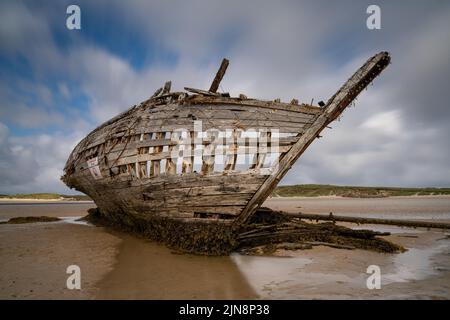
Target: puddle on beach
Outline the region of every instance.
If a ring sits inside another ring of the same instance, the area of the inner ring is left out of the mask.
[[[80,220],[78,219],[83,218],[80,216],[70,216],[66,217],[58,217],[62,220],[60,222],[68,223],[73,224],[90,226],[94,226],[94,225],[86,221]]]
[[[367,267],[371,264],[379,265],[382,271],[382,286],[397,284],[413,283],[433,277],[445,274],[447,282],[450,269],[450,240],[446,239],[437,240],[433,239],[426,244],[408,248],[406,252],[398,254],[385,254],[360,250],[339,250],[323,247],[316,247],[310,250],[292,252],[286,252],[292,257],[271,257],[245,256],[237,254],[232,255],[233,260],[256,292],[263,298],[284,299],[305,299],[316,298],[327,299],[331,298],[342,299],[349,298],[358,299],[362,297],[373,298],[382,297],[384,293],[368,290],[365,283],[370,274],[366,274]],[[414,233],[421,234],[427,232],[413,229],[390,227],[385,229],[401,237],[401,234]],[[407,288],[384,291],[394,298],[402,296],[408,297],[409,292]],[[442,233],[431,233],[433,238]],[[424,288],[432,291],[433,289],[424,284]],[[436,288],[438,292],[447,289]]]
[[[346,226],[354,230],[370,230],[378,232],[388,232],[392,234],[417,234],[424,233],[426,229],[420,228],[399,227],[395,226],[375,225],[371,225],[367,224],[363,225],[358,225],[356,226],[352,224],[343,224]]]
[[[449,252],[450,245],[450,241],[444,239],[444,243],[438,244],[424,249],[410,248],[404,253],[394,256],[393,260],[395,271],[392,273],[384,274],[382,277],[382,284],[388,284],[396,282],[404,282],[422,280],[430,276],[437,275],[440,270],[449,270],[450,265],[442,266],[435,266],[433,262],[433,257],[439,254]]]

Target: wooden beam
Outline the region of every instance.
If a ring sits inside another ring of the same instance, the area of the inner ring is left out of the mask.
[[[441,222],[414,221],[416,220],[390,219],[370,218],[360,217],[342,216],[328,215],[314,214],[292,213],[282,212],[285,216],[291,217],[310,220],[332,221],[343,222],[347,222],[361,224],[374,224],[393,225],[405,227],[411,227],[415,228],[418,227],[429,228],[450,229],[450,223]]]
[[[208,91],[200,89],[192,88],[188,87],[184,87],[184,91],[185,90],[192,93],[208,96],[221,96],[217,93]]]
[[[218,71],[217,72],[215,77],[210,87],[209,92],[213,92],[213,93],[217,92],[218,89],[221,81],[224,75],[229,64],[229,60],[228,60],[225,58],[224,58]]]
[[[161,95],[166,94],[168,94],[170,92],[171,88],[171,81],[167,81],[164,86],[162,91]]]
[[[338,117],[360,92],[366,87],[384,70],[390,62],[390,58],[388,52],[381,52],[368,60],[329,100],[323,111],[308,129],[306,129],[299,139],[285,155],[281,159],[277,168],[266,180],[248,203],[234,223],[239,224],[246,222],[249,218],[264,201],[295,162],[327,125]]]

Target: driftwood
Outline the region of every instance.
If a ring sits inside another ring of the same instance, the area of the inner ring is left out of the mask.
[[[242,226],[237,237],[238,241],[238,245],[237,250],[246,254],[270,254],[279,249],[294,250],[305,249],[309,249],[315,246],[327,246],[340,249],[345,249],[349,250],[358,248],[383,252],[403,252],[404,248],[379,237],[391,235],[387,232],[380,232],[369,230],[355,230],[332,223],[320,223],[316,224],[308,223],[279,211],[274,211],[264,208],[256,211],[248,223]]]
[[[420,227],[427,228],[450,229],[450,223],[435,222],[417,221],[406,220],[388,219],[371,218],[355,217],[344,216],[328,215],[313,214],[293,213],[283,213],[290,217],[304,219],[320,221],[329,221],[348,222],[360,224],[374,224],[393,225],[405,227],[411,227],[415,228]]]

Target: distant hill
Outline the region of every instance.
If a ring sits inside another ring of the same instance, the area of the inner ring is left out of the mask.
[[[376,198],[394,196],[432,195],[450,195],[450,188],[411,188],[389,187],[368,187],[346,186],[327,185],[307,184],[302,185],[280,186],[273,191],[272,196],[275,197],[306,197],[329,196],[337,196],[359,198]]]
[[[59,200],[57,199],[63,200],[70,201],[68,200],[75,201],[88,201],[92,200],[89,196],[85,195],[64,195],[52,193],[34,193],[32,194],[22,194],[4,195],[0,195],[0,199],[25,199],[48,200]]]
[[[379,198],[393,196],[436,195],[450,195],[450,188],[411,188],[389,187],[369,187],[347,186],[328,185],[308,184],[301,185],[279,186],[272,192],[272,197],[306,197],[329,196],[338,196],[356,198]],[[0,199],[25,199],[48,200],[83,201],[91,201],[92,199],[86,195],[65,195],[53,193],[34,193],[32,194],[18,194],[8,195],[0,194]]]

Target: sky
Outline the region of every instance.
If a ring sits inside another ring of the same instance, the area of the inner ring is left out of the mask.
[[[230,59],[230,65],[219,89],[236,96],[242,93],[253,98],[288,101],[295,97],[302,102],[326,100],[371,56],[380,51],[390,51],[392,63],[373,84],[359,96],[355,106],[347,109],[341,119],[323,132],[323,138],[316,140],[286,175],[281,184],[313,183],[369,186],[450,187],[450,59],[450,1],[199,1],[40,1],[0,0],[0,194],[41,192],[74,193],[60,181],[65,162],[74,146],[95,127],[122,111],[148,98],[168,80],[172,80],[172,90],[180,90],[185,86],[207,89],[223,57]],[[72,3],[81,8],[81,30],[69,30],[66,26],[67,8]],[[366,8],[373,3],[381,8],[381,30],[368,30]]]

